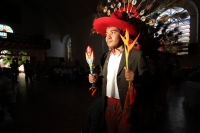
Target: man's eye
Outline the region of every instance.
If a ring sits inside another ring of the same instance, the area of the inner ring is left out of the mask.
[[[110,32],[113,34],[116,32],[114,31]]]

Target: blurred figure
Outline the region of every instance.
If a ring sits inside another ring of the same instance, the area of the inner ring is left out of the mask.
[[[54,82],[59,83],[61,83],[61,79],[62,71],[61,66],[58,65],[54,67],[56,68],[53,69],[53,78]]]
[[[67,71],[68,75],[69,73],[69,81],[72,82],[75,80],[75,76],[73,72],[71,67],[70,66],[67,66],[66,70],[67,68]]]
[[[17,80],[19,73],[19,69],[18,68],[19,66],[16,60],[12,60],[12,64],[10,64],[11,69],[13,77],[14,82],[19,83]]]
[[[26,60],[26,63],[24,64],[25,78],[26,83],[28,83],[28,78],[32,84],[33,82],[32,78],[33,74],[33,67],[31,63],[30,64],[29,60]]]
[[[83,79],[82,70],[82,66],[81,66],[79,61],[77,60],[76,60],[74,65],[73,68],[73,72],[75,76],[76,81],[81,81]]]

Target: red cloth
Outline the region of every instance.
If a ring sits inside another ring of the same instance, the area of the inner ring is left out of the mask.
[[[133,82],[128,89],[125,100],[124,107],[124,117],[126,117],[127,123],[130,119],[132,110],[133,110],[133,106],[136,96],[136,90],[133,84]]]
[[[107,131],[110,133],[132,133],[133,129],[133,126],[129,123],[127,121],[125,116],[124,118],[124,111],[122,111],[122,106],[121,108],[120,100],[118,99],[112,98],[108,98],[107,100],[107,104],[106,109],[105,116]]]
[[[131,117],[131,114],[133,110],[133,107],[136,96],[136,90],[133,84],[131,84],[131,85],[128,89],[126,97],[124,106],[124,110],[123,111],[119,99],[111,98],[107,98],[107,103],[105,115],[105,119],[108,132],[128,133],[134,132],[133,131],[133,125],[129,122]]]
[[[134,86],[133,85],[133,84],[128,88],[127,97],[130,96],[130,107],[131,105],[132,107],[135,100],[136,96],[136,90]]]

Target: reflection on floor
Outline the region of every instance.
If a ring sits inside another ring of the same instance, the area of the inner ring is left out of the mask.
[[[17,108],[16,106],[17,113],[13,119],[5,126],[0,126],[0,132],[3,133],[78,133],[78,131],[84,127],[86,116],[86,112],[89,105],[93,99],[90,95],[90,91],[87,89],[91,86],[86,82],[59,84],[51,83],[37,82],[30,84],[31,83],[26,84],[24,79],[24,75],[22,72],[19,77],[18,91],[17,100]],[[165,109],[164,120],[161,122],[156,120],[153,133],[200,133],[200,127],[199,129],[200,121],[199,117],[189,110],[184,104],[184,86],[179,88],[171,87],[168,93],[167,102]]]

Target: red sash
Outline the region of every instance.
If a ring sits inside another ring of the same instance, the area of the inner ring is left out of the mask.
[[[133,84],[133,82],[128,89],[125,100],[124,107],[124,112],[123,110],[124,114],[123,112],[125,119],[126,117],[127,123],[129,121],[131,117],[131,113],[133,109],[133,104],[135,100],[136,96],[136,90]]]

